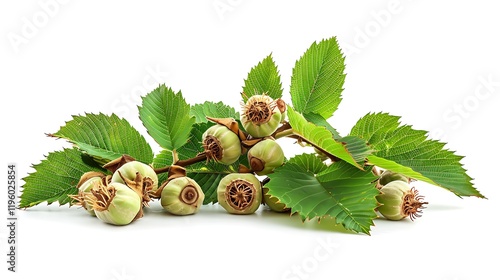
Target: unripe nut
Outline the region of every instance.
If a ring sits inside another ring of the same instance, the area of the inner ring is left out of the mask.
[[[285,204],[280,202],[279,199],[268,194],[269,189],[267,188],[263,188],[263,198],[264,202],[272,211],[281,213],[283,212],[287,212],[291,210],[290,208],[287,208]]]
[[[248,132],[252,137],[259,138],[269,136],[275,132],[282,120],[282,113],[274,100],[270,96],[264,95],[254,95],[250,97],[244,105],[241,117],[241,122],[246,132]]]
[[[396,180],[384,185],[380,190],[380,194],[376,196],[377,201],[381,204],[377,209],[384,217],[390,220],[400,220],[409,216],[411,220],[421,216],[423,205],[428,203],[422,201],[423,197],[419,195],[417,190],[411,187],[407,182]]]
[[[77,205],[83,207],[87,212],[93,216],[95,216],[95,213],[93,209],[91,204],[87,203],[86,198],[87,196],[91,195],[91,190],[98,184],[106,181],[107,176],[103,173],[94,171],[90,171],[85,173],[81,176],[79,181],[76,186],[78,193],[74,195],[68,195],[72,200],[70,205]]]
[[[125,184],[125,183],[122,177],[132,181],[136,179],[137,173],[140,173],[149,186],[148,187],[148,191],[152,193],[158,189],[158,176],[154,170],[151,166],[138,161],[134,161],[126,163],[114,172],[110,182],[116,182],[120,183]]]
[[[408,183],[409,181],[407,177],[399,173],[393,172],[389,170],[385,170],[381,175],[379,179],[379,180],[380,185],[385,185],[393,181],[403,181]]]
[[[217,195],[219,204],[229,213],[234,214],[252,214],[258,209],[262,201],[262,189],[260,181],[252,173],[234,173],[225,176],[220,182],[217,189]]]
[[[80,185],[79,190],[79,194],[80,192],[83,198],[86,194],[92,193],[91,192],[91,190],[98,184],[104,180],[99,176],[95,176],[97,177],[92,177],[88,179]],[[93,215],[91,216],[96,216],[94,210],[91,205],[86,204],[84,198],[81,202],[83,208],[87,210],[89,214]]]
[[[124,184],[116,182],[112,182],[106,185],[99,184],[91,190],[92,194],[86,198],[92,203],[92,207],[95,211],[96,217],[106,223],[117,225],[126,225],[135,220],[142,207],[142,198],[133,190]]]
[[[225,126],[218,124],[216,124],[207,129],[202,136],[205,153],[208,159],[212,159],[218,162],[228,165],[233,163],[237,161],[241,155],[241,145],[239,137],[235,133]]]
[[[161,206],[168,212],[175,215],[188,215],[196,213],[202,205],[205,197],[201,188],[196,181],[188,177],[181,177],[170,180],[164,187],[161,194]]]
[[[275,140],[270,139],[266,139],[261,141],[256,144],[249,150],[247,154],[251,169],[258,175],[261,176],[268,174],[274,171],[274,169],[282,165],[284,161],[284,153],[281,147]]]

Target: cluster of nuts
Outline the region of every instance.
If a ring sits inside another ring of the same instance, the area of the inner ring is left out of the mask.
[[[239,172],[229,174],[221,179],[217,188],[217,202],[230,214],[253,214],[262,203],[268,205],[271,210],[278,212],[291,211],[275,197],[270,196],[257,176],[265,176],[284,163],[284,152],[273,136],[284,121],[286,106],[281,99],[275,100],[265,94],[251,96],[242,106],[241,124],[244,129],[240,129],[238,122],[231,118],[221,119],[207,118],[216,123],[203,133],[202,138],[203,152],[196,157],[228,165],[235,163],[243,155],[247,155],[249,167],[241,166]],[[163,170],[168,171],[168,179],[160,185],[156,169],[125,155],[103,166],[112,172],[112,176],[97,172],[84,173],[77,186],[78,194],[72,196],[74,205],[80,205],[90,213],[106,223],[117,225],[126,225],[143,216],[143,209],[153,199],[159,199],[163,208],[168,212],[175,215],[189,215],[197,213],[203,203],[205,196],[202,189],[194,179],[187,177],[186,168],[175,164]],[[377,186],[380,192],[376,197],[379,204],[377,211],[388,220],[400,220],[410,216],[412,220],[419,216],[426,203],[415,188],[409,185],[411,180],[403,175],[386,170],[378,177]],[[322,151],[316,150],[321,159]]]
[[[202,136],[205,159],[228,165],[235,163],[242,155],[247,154],[249,167],[240,167],[239,172],[226,175],[219,183],[217,190],[218,203],[228,212],[234,214],[252,214],[265,202],[273,211],[282,212],[291,210],[274,197],[269,196],[258,177],[272,172],[284,162],[284,152],[272,136],[284,120],[286,106],[281,99],[274,100],[266,94],[251,96],[243,105],[241,117],[242,130],[234,119],[221,119],[207,118],[216,123],[206,130]],[[186,176],[186,170],[181,166],[175,164],[168,168],[168,179],[159,186],[157,171],[149,165],[139,162],[125,155],[103,166],[113,173],[108,175],[97,172],[89,172],[84,174],[77,185],[78,195],[72,195],[74,205],[80,205],[90,213],[106,223],[117,225],[126,225],[143,216],[143,209],[153,199],[159,199],[163,208],[168,212],[175,215],[188,215],[197,213],[203,203],[205,196],[201,188],[195,180]]]
[[[267,194],[267,190],[255,175],[262,176],[271,173],[284,162],[284,153],[281,147],[272,136],[276,131],[285,118],[286,104],[280,99],[274,100],[266,94],[252,96],[242,105],[241,123],[243,127],[243,131],[239,129],[238,123],[232,119],[209,119],[217,123],[206,131],[203,135],[203,146],[208,159],[212,159],[218,162],[226,164],[232,164],[238,160],[242,154],[247,153],[249,169],[245,168],[240,172],[226,175],[219,183],[217,191],[218,203],[228,212],[234,214],[250,214],[255,212],[261,204],[266,203],[273,211],[282,212],[290,210],[276,199]]]
[[[79,194],[71,196],[73,199],[72,205],[80,205],[92,215],[107,223],[117,225],[126,225],[143,216],[143,207],[148,205],[148,202],[155,196],[158,191],[158,177],[152,167],[143,163],[134,160],[126,156],[124,156],[104,166],[114,171],[112,175],[108,175],[98,172],[87,172],[81,177],[77,186]]]

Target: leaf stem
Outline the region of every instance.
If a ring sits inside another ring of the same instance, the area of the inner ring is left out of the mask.
[[[172,151],[173,163],[174,164],[175,164],[179,161],[179,157],[177,151],[175,149]]]

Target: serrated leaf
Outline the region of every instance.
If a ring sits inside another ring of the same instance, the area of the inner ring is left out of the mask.
[[[234,118],[235,120],[239,120],[239,114],[234,108],[224,104],[223,102],[214,103],[214,102],[207,101],[200,104],[196,104],[191,107],[191,113],[196,119],[196,123],[204,123],[209,122],[206,117],[221,118]]]
[[[326,164],[315,156],[312,156],[312,154],[301,154],[303,155],[298,155],[291,158],[287,161],[287,163],[294,164],[300,166],[305,169],[306,172],[309,172],[313,174],[317,174],[322,172],[326,170],[328,168]]]
[[[217,203],[218,200],[217,195],[217,190],[219,183],[224,177],[231,173],[223,172],[217,172],[213,171],[205,172],[199,170],[195,171],[189,171],[188,176],[194,180],[199,184],[203,191],[205,196],[203,203],[205,205],[210,204]]]
[[[268,175],[271,180],[266,185],[270,195],[275,197],[291,209],[292,213],[299,213],[303,221],[327,216],[335,218],[336,223],[341,224],[347,229],[368,234],[376,216],[375,209],[377,205],[375,196],[379,193],[372,182],[375,178],[368,167],[364,170],[360,170],[345,162],[340,161],[328,166],[324,165],[318,158],[310,154],[303,154],[291,159],[287,164],[277,169],[273,173]]]
[[[48,135],[54,137],[63,138],[79,147],[84,152],[94,157],[102,164],[126,154],[131,156],[137,160],[146,163],[151,163],[154,155],[150,146],[142,135],[134,128],[130,124],[127,120],[120,118],[114,114],[109,116],[101,113],[99,114],[87,114],[83,116],[73,116],[72,120],[67,122],[58,132]]]
[[[366,141],[358,137],[349,135],[349,136],[342,137],[336,140],[339,142],[343,143],[346,148],[350,153],[353,157],[354,160],[359,163],[364,162],[368,156],[372,154],[374,150],[368,145]]]
[[[304,54],[296,63],[293,70],[290,90],[293,106],[297,111],[304,114],[309,113],[314,113],[319,115],[326,119],[330,118],[337,108],[341,100],[341,95],[345,78],[344,69],[345,69],[344,58],[335,37],[316,43],[315,41]]]
[[[246,155],[242,155],[236,163],[229,165],[222,164],[212,161],[193,164],[186,167],[187,175],[198,183],[202,189],[205,195],[204,205],[217,202],[217,196],[216,191],[219,181],[225,176],[238,171],[239,164],[244,164],[248,166],[248,163]],[[195,157],[199,153],[204,151],[202,145],[202,135],[213,123],[197,123],[193,125],[190,137],[186,144],[177,150],[179,159],[187,159]],[[172,163],[172,159],[171,152],[167,150],[162,150],[155,158],[152,165],[156,168],[163,167]],[[161,182],[167,179],[166,174],[161,174],[159,178],[160,182]]]
[[[341,137],[335,128],[331,126],[329,122],[321,116],[317,114],[313,113],[308,113],[303,115],[306,120],[318,126],[322,126],[332,133],[332,137],[338,142],[343,143],[346,148],[351,154],[356,162],[360,163],[364,161],[368,155],[370,155],[373,151],[369,145],[367,145],[366,141],[354,136],[349,136]]]
[[[275,63],[272,58],[272,55],[269,55],[251,69],[247,77],[244,82],[245,84],[243,87],[243,101],[245,102],[253,95],[262,94],[264,93],[274,99],[277,99],[282,97],[283,90],[278,69]]]
[[[195,118],[191,116],[190,111],[191,109],[184,99],[181,92],[175,93],[171,88],[167,87],[163,84],[142,98],[142,106],[139,106],[139,116],[151,137],[162,147],[169,150],[176,150],[185,144],[189,137],[191,128],[195,121]]]
[[[341,138],[341,137],[337,130],[333,127],[330,124],[325,118],[315,113],[313,113],[309,112],[309,113],[302,114],[306,120],[318,126],[324,126],[327,130],[331,132],[334,139],[338,139]]]
[[[102,168],[75,148],[49,153],[47,157],[38,164],[33,165],[35,172],[22,179],[25,183],[22,188],[22,192],[19,207],[22,208],[28,208],[39,204],[43,202],[50,204],[57,201],[60,205],[64,205],[70,202],[69,195],[73,195],[78,193],[76,186],[79,181],[81,176],[86,172],[92,171],[105,172]]]
[[[173,158],[172,151],[164,149],[155,155],[155,156],[152,164],[155,169],[160,168],[171,165],[173,162]],[[166,173],[160,173],[162,174],[158,174],[159,185],[160,185],[168,179],[168,174]]]
[[[361,118],[352,129],[350,134],[366,140],[376,151],[367,157],[369,162],[384,169],[388,169],[405,175],[409,177],[442,187],[454,193],[458,196],[470,196],[485,197],[472,186],[471,180],[460,162],[463,157],[456,154],[444,148],[445,144],[436,140],[428,139],[426,131],[413,129],[410,125],[400,125],[400,117],[390,115],[386,113],[370,113]]]
[[[289,106],[287,110],[288,119],[293,131],[294,135],[298,136],[305,140],[309,143],[318,147],[332,155],[345,161],[358,168],[362,168],[360,164],[361,160],[366,154],[366,149],[363,149],[351,151],[347,149],[347,144],[333,140],[332,133],[322,126],[318,126],[308,121],[299,113],[294,111],[294,109]]]

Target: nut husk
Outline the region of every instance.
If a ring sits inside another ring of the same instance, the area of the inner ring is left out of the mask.
[[[220,182],[217,189],[218,202],[228,213],[235,214],[252,214],[258,209],[262,201],[262,190],[261,183],[252,173],[231,173],[233,174],[226,175]]]
[[[261,95],[254,95],[250,97],[244,105],[241,116],[241,121],[245,131],[255,138],[260,138],[269,136],[275,132],[282,120],[282,113],[274,100],[267,95],[263,94]]]
[[[201,187],[192,179],[188,177],[179,177],[171,180],[164,186],[161,195],[161,206],[168,212],[175,215],[189,215],[197,213],[202,205],[205,197]]]
[[[240,157],[242,149],[239,136],[225,126],[219,124],[215,124],[206,130],[202,136],[203,141],[203,145],[207,159],[222,163],[228,165],[234,163]]]

